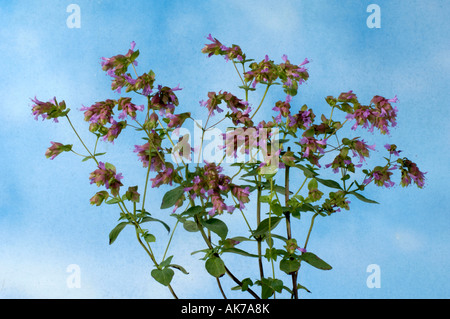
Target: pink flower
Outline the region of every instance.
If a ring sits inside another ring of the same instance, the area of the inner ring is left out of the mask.
[[[107,163],[99,162],[98,167],[95,171],[91,173],[89,178],[92,185],[94,182],[98,186],[105,185],[106,189],[110,189],[113,196],[118,196],[120,187],[124,185],[119,181],[123,178],[122,173],[116,174],[116,168],[111,164]]]
[[[55,142],[51,142],[52,145],[46,150],[45,155],[46,157],[51,159],[52,160],[57,156],[63,152],[65,151],[69,151],[72,149],[72,145],[64,145],[61,143]]]
[[[396,156],[399,156],[401,151],[399,150],[397,150],[397,146],[394,144],[385,144],[384,147],[388,150],[390,154],[392,154]]]

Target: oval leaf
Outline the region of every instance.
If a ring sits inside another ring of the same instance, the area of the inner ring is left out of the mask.
[[[189,274],[189,272],[187,272],[185,268],[179,265],[175,264],[171,264],[167,266],[170,267],[180,270],[180,271],[185,274]]]
[[[348,193],[353,195],[360,200],[364,202],[369,203],[379,204],[379,203],[373,200],[368,199],[362,195],[358,193],[354,192],[352,192]]]
[[[215,233],[223,240],[225,239],[228,233],[228,228],[226,224],[222,221],[216,218],[210,218],[212,219],[202,220],[201,222],[204,227]]]
[[[314,254],[310,252],[306,252],[301,255],[301,259],[303,260],[312,266],[319,269],[324,270],[331,270],[332,268],[329,264],[324,261]]]
[[[183,224],[184,229],[189,232],[197,232],[199,230],[197,224],[195,222],[188,220],[186,220]]]
[[[298,260],[294,259],[282,259],[280,262],[280,270],[284,271],[285,273],[289,274],[293,273],[298,270],[300,266],[300,262]]]
[[[184,191],[184,186],[180,186],[167,192],[163,197],[161,205],[161,209],[164,209],[169,208],[175,205],[175,204],[180,198],[183,195]]]
[[[342,190],[342,188],[339,183],[333,180],[326,179],[322,179],[315,177],[316,180],[322,184],[326,186],[331,188],[340,189]]]
[[[220,258],[216,257],[211,257],[206,261],[205,266],[205,267],[209,274],[215,277],[220,277],[226,273],[224,262]]]
[[[154,279],[161,284],[165,286],[168,286],[170,283],[174,275],[174,271],[173,270],[169,268],[164,268],[166,269],[156,269],[152,270],[151,274]]]
[[[170,228],[166,223],[161,220],[148,216],[142,219],[141,223],[155,221],[160,223],[165,227],[168,232],[170,232]]]
[[[270,217],[265,219],[261,221],[259,225],[253,234],[254,238],[265,234],[274,229],[279,223],[283,218],[281,217],[277,217],[273,216],[275,217]]]
[[[258,255],[252,254],[243,250],[236,248],[232,247],[234,248],[224,248],[223,247],[222,252],[227,252],[234,253],[249,257],[259,257]]]
[[[121,222],[110,232],[109,237],[109,244],[111,245],[116,239],[120,233],[129,222]]]

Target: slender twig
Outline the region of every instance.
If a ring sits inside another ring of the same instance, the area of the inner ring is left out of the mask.
[[[290,168],[287,164],[285,170],[285,206],[288,207],[289,197],[289,176]],[[292,281],[292,294],[294,299],[298,299],[297,278],[297,272],[293,272],[291,275]],[[285,213],[286,221],[286,226],[287,238],[289,241],[292,237],[292,234],[290,218],[290,211],[286,211]],[[290,151],[290,147],[288,147],[288,151]]]
[[[257,209],[256,213],[257,223],[257,227],[258,227],[261,221],[261,202],[260,200],[262,192],[261,179],[261,175],[258,175],[257,194]],[[264,273],[262,259],[262,246],[261,239],[257,239],[258,259],[258,260],[260,275],[261,281],[264,277]]]
[[[120,201],[117,203],[123,214],[127,215],[131,220],[131,222],[135,228],[135,231],[137,239],[139,243],[143,248],[146,252],[156,267],[159,268],[159,264],[156,260],[150,246],[148,242],[146,247],[139,236],[143,231],[138,222],[134,219],[132,214],[129,212],[120,196],[116,196]],[[178,298],[170,284],[169,283],[168,288],[175,299],[179,299]]]
[[[253,114],[250,118],[250,119],[254,119],[253,118],[256,114],[262,105],[268,91],[270,86],[270,84],[267,84],[267,86],[261,101],[259,105]]]
[[[213,249],[213,247],[206,234],[203,228],[197,215],[195,215],[194,218],[196,222],[198,228],[203,238],[209,249]],[[225,266],[224,267],[226,272],[229,277],[242,288],[243,284],[239,279],[235,277],[231,271]],[[254,298],[259,299],[261,298],[253,291],[249,288],[247,290]],[[221,256],[217,256],[218,259]]]
[[[97,160],[93,154],[92,154],[83,141],[74,127],[67,114],[66,117],[70,125],[80,141],[86,150],[95,161],[97,164],[97,165],[99,164]]]

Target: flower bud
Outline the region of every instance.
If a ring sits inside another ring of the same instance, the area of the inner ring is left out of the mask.
[[[45,157],[50,158],[52,161],[56,156],[65,151],[71,151],[72,147],[72,145],[71,144],[65,145],[62,144],[57,142],[51,142],[52,145],[49,147],[45,153]]]

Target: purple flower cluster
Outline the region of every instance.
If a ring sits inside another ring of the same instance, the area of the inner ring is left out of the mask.
[[[108,163],[99,162],[98,167],[95,171],[91,173],[89,178],[91,184],[95,183],[98,186],[105,185],[106,189],[110,189],[112,196],[117,196],[119,193],[120,187],[124,185],[120,182],[123,178],[121,173],[116,174],[116,168],[112,164]]]
[[[226,117],[230,118],[234,125],[242,124],[247,127],[253,126],[253,122],[248,114],[251,112],[248,102],[243,100],[228,92],[219,91],[219,93],[213,92],[208,92],[208,101],[200,101],[200,105],[206,107],[208,110],[210,115],[214,115],[215,110],[220,113],[224,111],[218,106],[223,102],[225,102],[227,107],[232,112],[227,112]]]
[[[200,197],[209,202],[212,203],[212,207],[208,214],[212,216],[217,214],[221,214],[225,211],[232,213],[236,207],[232,205],[226,205],[223,195],[230,193],[238,200],[240,209],[245,208],[245,204],[249,202],[249,194],[250,196],[249,188],[243,188],[230,182],[231,178],[221,173],[223,172],[222,167],[213,163],[207,163],[204,167],[200,169],[199,174],[194,177],[192,181],[192,185],[185,187],[185,191],[189,193],[190,198],[194,200],[198,197]]]
[[[353,119],[357,122],[352,126],[353,131],[359,126],[365,128],[369,128],[369,132],[373,132],[374,128],[380,130],[381,134],[389,134],[389,127],[395,127],[396,125],[397,108],[392,106],[391,103],[395,103],[398,101],[397,96],[390,100],[378,95],[371,100],[371,104],[367,106],[356,103],[351,111],[346,117],[348,119]],[[356,98],[354,94],[350,94],[348,100]]]
[[[227,61],[236,59],[237,61],[241,62],[245,60],[245,55],[241,49],[238,45],[233,45],[230,47],[223,45],[220,41],[215,38],[214,39],[210,33],[206,39],[210,40],[212,43],[204,45],[206,46],[200,51],[208,55],[209,58],[213,55],[220,55],[224,56],[225,60]]]
[[[134,153],[137,153],[140,160],[143,164],[143,167],[148,167],[150,164],[150,170],[153,171],[158,172],[165,168],[164,153],[163,155],[161,145],[162,139],[154,130],[149,133],[148,140],[150,141],[142,145],[135,145]]]
[[[66,151],[71,151],[72,147],[72,145],[63,145],[62,143],[56,142],[51,142],[52,145],[46,150],[45,155],[46,157],[51,159],[52,160],[57,156],[63,152]]]
[[[103,140],[106,141],[113,142],[127,125],[126,121],[117,122],[113,117],[116,104],[119,104],[119,110],[123,110],[119,117],[123,119],[128,115],[132,116],[136,116],[136,110],[143,110],[143,106],[137,106],[132,103],[130,98],[122,98],[117,101],[109,99],[105,101],[97,102],[88,108],[84,106],[79,110],[84,111],[84,120],[90,122],[89,130],[94,133],[98,132],[103,136]],[[110,123],[109,127],[105,126]]]
[[[299,129],[307,130],[311,126],[315,119],[315,115],[311,109],[308,109],[305,104],[295,115],[291,115],[291,96],[288,94],[285,101],[278,101],[272,109],[273,110],[280,113],[275,117],[275,122],[281,123],[282,117],[286,118],[287,128],[295,133]]]
[[[40,101],[36,97],[30,100],[35,104],[32,107],[32,114],[37,121],[40,115],[44,119],[53,119],[54,122],[58,122],[58,117],[66,116],[70,110],[66,110],[66,105],[64,100],[59,103],[56,101],[56,97],[51,100],[47,102]]]
[[[131,46],[126,55],[118,55],[108,58],[102,57],[102,61],[101,64],[103,71],[106,71],[108,75],[112,76],[117,75],[121,75],[126,73],[130,64],[132,63],[137,66],[137,62],[135,60],[139,54],[139,51],[134,51],[136,43],[132,40]]]
[[[417,166],[417,164],[413,162],[406,158],[398,159],[397,162],[402,166],[400,167],[401,173],[401,180],[400,185],[404,187],[409,186],[413,181],[419,188],[423,188],[425,184],[425,176],[426,172],[421,172]]]
[[[111,119],[113,119],[113,110],[116,104],[115,100],[108,99],[104,101],[98,102],[89,107],[84,106],[79,110],[84,111],[84,117],[85,121],[89,122],[93,125],[97,124],[98,125],[103,126],[111,122]]]
[[[121,114],[119,114],[118,118],[120,119],[124,119],[128,116],[129,116],[134,120],[136,117],[136,111],[143,111],[144,109],[144,105],[136,105],[131,102],[131,98],[127,97],[121,97],[117,102],[119,112],[121,110],[122,110]]]
[[[165,168],[156,175],[156,177],[151,179],[152,183],[151,187],[153,188],[158,187],[164,184],[168,184],[168,185],[172,186],[173,182],[174,179],[178,176],[176,170],[173,169],[173,167],[169,166],[167,162]]]
[[[368,177],[362,182],[366,185],[373,181],[377,186],[383,186],[387,188],[392,187],[396,184],[391,180],[391,176],[393,175],[392,169],[393,170],[397,168],[397,166],[390,167],[386,166],[382,167],[380,166],[376,166],[368,175]]]
[[[319,140],[314,137],[304,136],[303,136],[300,140],[299,142],[302,148],[302,153],[303,151],[302,157],[304,157],[308,159],[311,163],[319,167],[322,167],[319,163],[319,158],[318,154],[321,155],[325,154],[324,149],[325,149],[327,144],[327,140],[326,139],[322,140]]]

